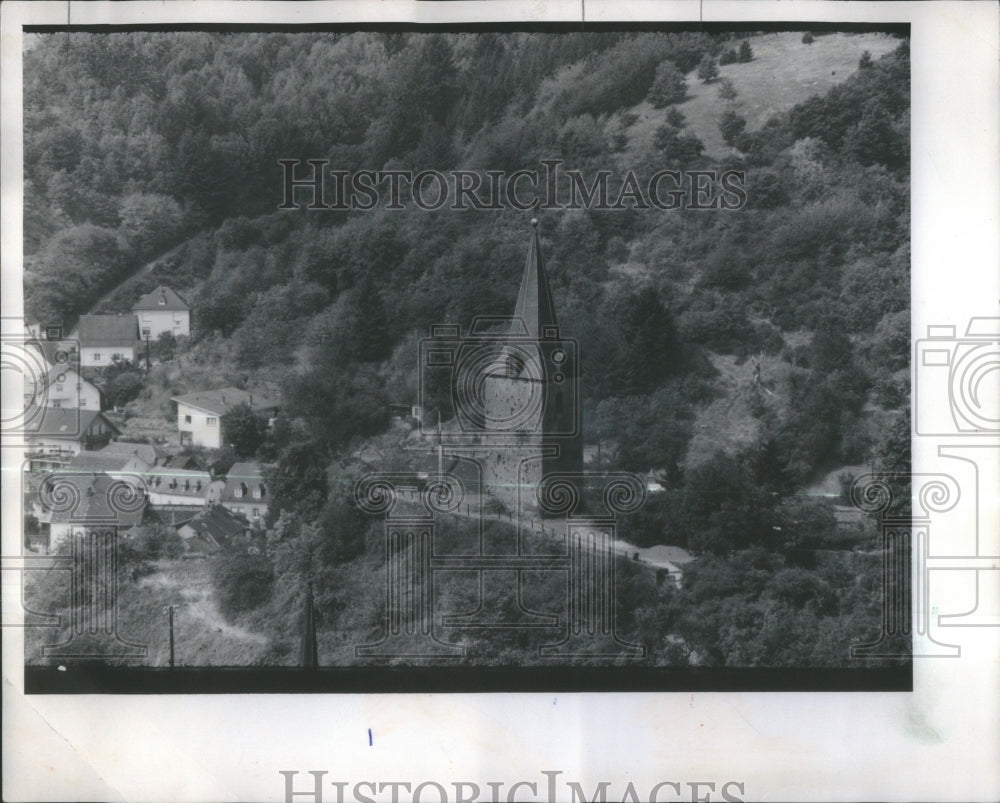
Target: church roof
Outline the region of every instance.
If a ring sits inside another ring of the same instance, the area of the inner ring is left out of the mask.
[[[534,229],[530,242],[524,271],[515,309],[511,335],[519,335],[537,338],[544,336],[546,327],[556,327],[557,321],[552,296],[540,249],[537,222],[533,220]],[[527,331],[521,331],[521,323]]]

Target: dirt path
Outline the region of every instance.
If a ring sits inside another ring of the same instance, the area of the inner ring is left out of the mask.
[[[119,281],[116,285],[112,287],[80,314],[94,314],[100,307],[126,284],[152,271],[160,262],[173,256],[189,242],[202,234],[202,232],[197,232],[176,245],[162,252]],[[78,338],[78,325],[74,325],[73,331],[67,334],[67,337]]]
[[[189,567],[193,570],[187,578],[179,577],[174,573],[178,570],[174,567],[159,571],[142,579],[140,586],[174,591],[178,593],[184,602],[176,608],[175,616],[178,627],[182,627],[186,620],[191,620],[196,626],[209,632],[213,631],[243,642],[261,645],[267,644],[267,639],[261,635],[228,623],[218,609],[207,573],[207,567],[181,563],[181,569]]]

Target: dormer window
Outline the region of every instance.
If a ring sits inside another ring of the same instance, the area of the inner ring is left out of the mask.
[[[161,294],[158,301],[159,306],[165,306],[166,304],[166,300],[165,295]]]
[[[259,499],[263,498],[264,494],[264,485],[259,485],[254,488],[253,495],[255,499]]]
[[[235,490],[234,495],[237,498],[242,498],[246,496],[248,491],[248,487],[245,482],[241,482]]]

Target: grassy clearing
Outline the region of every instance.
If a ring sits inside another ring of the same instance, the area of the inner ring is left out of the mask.
[[[247,666],[259,662],[269,650],[269,640],[260,634],[226,623],[216,607],[210,574],[211,560],[180,560],[157,561],[155,572],[138,580],[120,585],[118,599],[118,632],[125,640],[147,646],[147,655],[135,664],[158,667],[169,665],[169,630],[168,607],[174,605],[175,666]],[[70,615],[68,607],[53,611],[62,615],[62,628],[30,628],[25,632],[25,657],[30,664],[40,661],[42,644],[56,643],[67,638]],[[66,577],[43,577],[45,583],[68,581]]]
[[[727,108],[746,118],[748,131],[758,130],[775,113],[787,110],[813,95],[822,94],[855,72],[862,53],[867,50],[875,60],[896,48],[901,41],[885,34],[869,33],[839,33],[817,36],[811,45],[802,44],[802,32],[779,32],[748,38],[755,55],[752,62],[724,65],[719,68],[719,78],[708,84],[701,82],[694,72],[687,75],[689,91],[687,99],[674,106],[687,117],[687,128],[704,142],[706,155],[717,159],[732,150],[724,142],[719,131],[719,119]],[[640,118],[628,131],[630,151],[642,142],[649,141],[658,127],[663,124],[668,109],[655,109],[646,101],[630,109]],[[731,104],[717,97],[721,78],[728,78],[736,88],[738,96]]]

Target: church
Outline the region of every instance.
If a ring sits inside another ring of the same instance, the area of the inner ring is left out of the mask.
[[[576,342],[561,332],[539,242],[537,220],[532,220],[532,231],[520,287],[512,317],[481,316],[475,319],[467,335],[454,326],[432,328],[432,337],[422,343],[422,372],[438,369],[451,371],[454,420],[447,429],[434,432],[440,450],[452,458],[445,470],[455,469],[454,458],[473,461],[478,464],[484,500],[493,497],[511,512],[537,509],[537,489],[544,476],[582,473],[583,454],[579,365]]]

